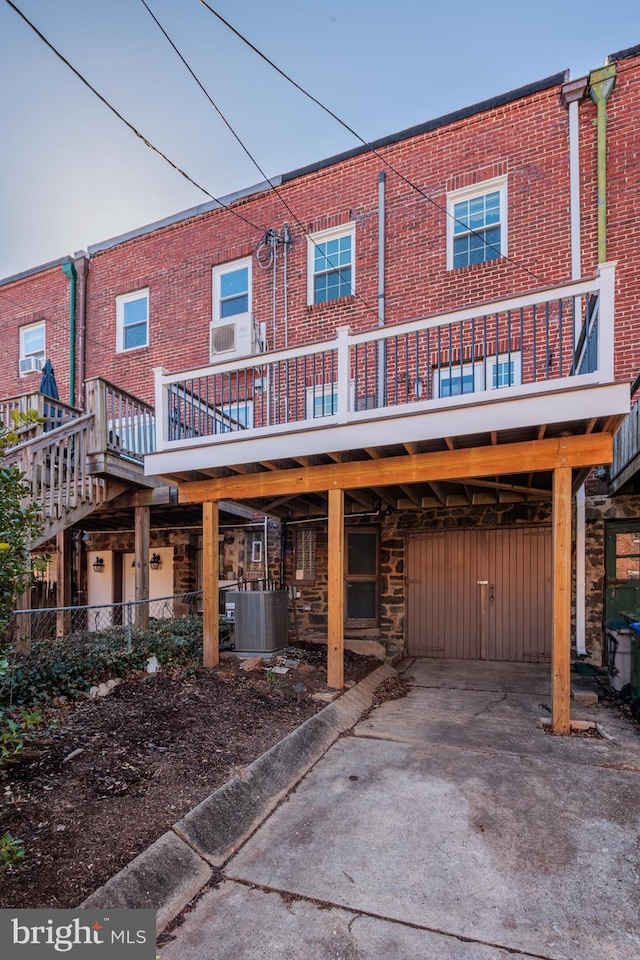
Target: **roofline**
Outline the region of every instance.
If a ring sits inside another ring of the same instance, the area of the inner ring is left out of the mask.
[[[0,286],[6,285],[48,270],[71,261],[72,258],[68,255],[57,259],[28,269],[0,280]]]
[[[280,176],[275,176],[268,181],[264,181],[249,187],[241,189],[218,199],[214,199],[159,220],[132,230],[104,241],[91,245],[87,249],[89,258],[122,243],[142,236],[218,209],[222,209],[240,200],[269,190],[280,185],[282,181]]]
[[[214,199],[100,242],[87,247],[87,253],[90,258],[123,243],[233,204],[303,176],[316,172],[340,162],[404,140],[430,132],[452,123],[510,103],[566,82],[570,72],[566,70],[532,83],[411,127],[360,146],[277,176],[219,198]],[[0,285],[12,282],[59,265],[72,259],[67,256],[57,260],[25,271],[0,281]],[[611,57],[631,56],[638,48],[630,48]]]
[[[298,177],[315,172],[334,164],[406,139],[426,133],[455,122],[523,98],[566,82],[569,76],[569,71],[565,70],[538,81],[430,120],[328,158],[291,171],[282,175],[282,182],[285,183]]]
[[[606,63],[608,64],[640,55],[640,44],[610,54],[606,59]]]

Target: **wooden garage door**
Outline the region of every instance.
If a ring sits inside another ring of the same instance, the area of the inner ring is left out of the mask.
[[[481,659],[532,662],[550,661],[551,645],[551,529],[545,527],[448,531],[409,536],[407,548],[407,643],[410,655],[462,659]]]

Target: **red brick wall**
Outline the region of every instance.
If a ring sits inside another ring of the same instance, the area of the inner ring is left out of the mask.
[[[568,116],[560,101],[560,89],[556,87],[380,150],[390,163],[432,197],[440,210],[387,169],[386,246],[386,320],[391,323],[570,279],[568,152]],[[226,211],[215,211],[119,245],[92,258],[88,302],[92,341],[87,363],[87,376],[103,374],[141,397],[152,400],[152,366],[162,365],[172,372],[208,363],[208,333],[211,316],[211,270],[214,265],[253,254],[261,234]],[[288,252],[289,343],[293,344],[331,337],[337,326],[348,323],[356,330],[376,326],[378,217],[377,212],[378,173],[386,167],[376,156],[363,154],[281,185],[278,190],[307,231],[313,232],[356,221],[356,296],[311,308],[307,307],[307,240],[301,228],[271,190],[241,202],[234,208],[254,224],[279,230],[288,220],[293,241]],[[505,174],[508,178],[509,255],[516,263],[501,260],[453,271],[446,271],[446,217],[443,211],[447,191]],[[116,356],[116,296],[145,287],[150,289],[150,346]],[[253,313],[272,330],[272,272],[253,265]],[[282,251],[280,247],[277,280],[277,320],[280,341],[283,329]]]
[[[307,306],[307,242],[304,232],[273,190],[240,200],[233,208],[257,226],[256,230],[224,210],[217,210],[119,244],[92,256],[88,280],[86,376],[104,376],[146,400],[153,400],[152,367],[162,365],[172,372],[207,364],[213,266],[253,254],[265,227],[280,231],[288,220],[293,241],[288,250],[289,343],[293,344],[332,337],[336,327],[348,323],[356,330],[377,325],[378,174],[386,171],[386,320],[390,324],[570,279],[568,116],[557,86],[379,149],[380,154],[435,201],[435,207],[368,152],[282,184],[277,191],[310,233],[354,221],[356,232],[356,296],[311,308]],[[635,283],[640,267],[640,219],[636,215],[640,177],[640,120],[637,108],[640,58],[619,61],[616,86],[609,102],[609,259],[618,259],[616,369],[620,379],[631,379],[639,368]],[[18,378],[19,325],[44,317],[47,324],[47,353],[53,361],[63,400],[68,395],[68,282],[58,266],[0,288],[0,328],[7,359],[0,374],[0,394],[7,395],[36,386],[37,376]],[[508,182],[508,261],[503,259],[453,271],[446,270],[446,192],[504,174]],[[588,100],[580,104],[583,275],[592,275],[597,265],[597,215],[595,106]],[[150,345],[124,353],[116,354],[116,296],[146,287],[150,289]],[[253,262],[253,313],[272,330],[272,270],[262,270]],[[281,246],[277,274],[277,338],[282,344],[284,299]]]
[[[20,334],[21,327],[44,320],[46,356],[52,360],[61,400],[68,401],[69,377],[69,284],[59,264],[20,280],[0,286],[0,334],[2,363],[0,367],[0,396],[6,397],[29,393],[38,390],[42,374],[36,372],[20,377],[19,372]]]

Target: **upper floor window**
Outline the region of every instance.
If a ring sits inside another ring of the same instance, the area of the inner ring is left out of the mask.
[[[148,346],[149,309],[149,290],[145,289],[121,296],[116,298],[117,316],[117,352]]]
[[[45,322],[40,322],[20,328],[20,347],[19,370],[21,376],[34,372],[40,372],[45,361]]]
[[[251,258],[241,260],[213,268],[213,322],[222,321],[251,311]]]
[[[319,304],[351,295],[355,292],[355,228],[351,226],[322,232],[310,238],[308,246],[308,305]]]
[[[448,228],[447,269],[455,269],[497,259],[506,253],[507,227],[506,178],[500,178],[450,194],[447,198]]]

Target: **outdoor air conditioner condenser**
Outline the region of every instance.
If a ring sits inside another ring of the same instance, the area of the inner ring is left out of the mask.
[[[238,653],[260,655],[277,651],[286,647],[288,642],[287,624],[288,612],[288,600],[286,591],[239,591],[226,594],[226,601],[235,604],[234,622],[235,626],[234,646]]]

